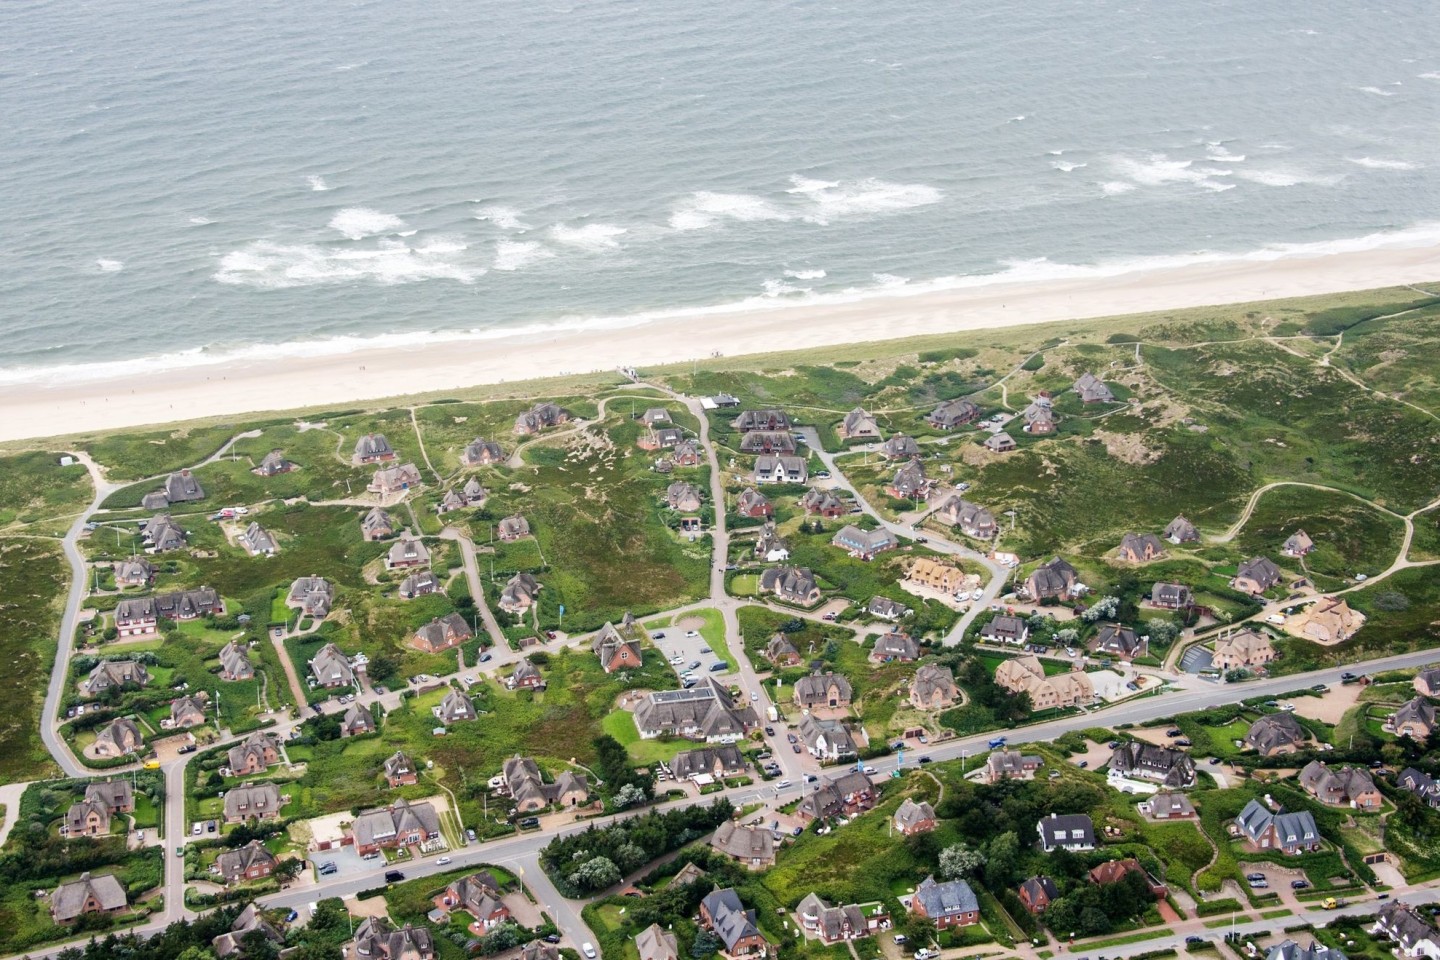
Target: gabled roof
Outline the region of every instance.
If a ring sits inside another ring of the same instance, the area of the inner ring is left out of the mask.
[[[256,866],[267,866],[274,867],[276,859],[258,838],[237,849],[222,852],[215,861],[215,865],[221,877],[228,881],[241,876],[247,871]]]
[[[743,938],[761,935],[756,925],[754,911],[747,911],[732,887],[722,890],[717,888],[702,900],[702,906],[712,919],[714,930],[725,945],[727,951],[732,950]]]
[[[1338,948],[1327,947],[1312,940],[1309,946],[1303,947],[1288,938],[1281,943],[1270,948],[1266,955],[1266,960],[1347,960],[1346,954]]]
[[[1179,515],[1170,522],[1163,531],[1164,538],[1178,543],[1197,542],[1201,539],[1198,531],[1192,522],[1182,515]]]
[[[936,882],[933,875],[928,877],[916,888],[915,897],[922,903],[927,917],[935,919],[978,912],[979,908],[978,901],[974,892],[967,882],[963,880]]]
[[[1393,716],[1393,725],[1397,732],[1408,725],[1424,726],[1433,731],[1437,726],[1437,712],[1435,706],[1429,702],[1426,698],[1417,696],[1408,701],[1398,708]]]
[[[1266,588],[1279,583],[1282,578],[1281,572],[1274,562],[1264,557],[1255,557],[1241,563],[1237,570],[1237,576],[1250,579]]]
[[[924,822],[936,820],[936,816],[933,806],[927,801],[916,802],[908,796],[894,814],[894,822],[903,830]]]
[[[732,820],[726,820],[714,832],[711,842],[712,847],[736,859],[770,861],[775,857],[775,840],[772,832],[762,827],[751,828],[739,825]]]
[[[1244,739],[1246,744],[1264,754],[1269,753],[1283,746],[1298,744],[1307,740],[1309,735],[1292,714],[1283,712],[1263,716],[1257,719],[1248,730]]]
[[[62,921],[72,920],[84,912],[86,905],[92,899],[105,911],[123,908],[127,902],[125,891],[115,876],[109,874],[95,875],[85,872],[75,881],[60,884],[52,895],[51,906],[55,919]]]

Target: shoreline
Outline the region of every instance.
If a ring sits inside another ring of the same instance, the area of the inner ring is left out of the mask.
[[[1440,246],[1337,253],[1317,257],[1196,264],[1077,279],[995,283],[976,287],[884,295],[847,302],[784,305],[716,315],[708,324],[682,317],[654,319],[620,328],[524,334],[268,361],[259,359],[76,382],[6,384],[0,387],[0,443],[221,416],[233,416],[381,400],[393,397],[565,375],[604,373],[625,366],[643,368],[712,358],[716,352],[727,359],[753,354],[1115,316],[1440,282]]]

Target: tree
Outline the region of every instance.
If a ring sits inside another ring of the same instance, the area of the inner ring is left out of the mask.
[[[1106,596],[1099,599],[1081,614],[1081,618],[1084,622],[1093,623],[1104,618],[1110,618],[1115,615],[1120,605],[1119,599],[1114,596]]]
[[[366,667],[367,674],[371,681],[385,681],[393,677],[398,673],[400,666],[398,658],[391,654],[381,653],[373,657]]]
[[[1152,646],[1168,647],[1180,635],[1180,627],[1173,620],[1166,618],[1153,618],[1146,621],[1145,628],[1151,638]]]
[[[993,838],[987,846],[987,860],[984,874],[986,887],[993,890],[1014,887],[1016,879],[1020,849],[1017,834],[1012,831],[1006,831]]]
[[[941,851],[938,860],[940,874],[947,879],[957,879],[974,874],[985,866],[986,858],[983,853],[963,843],[950,845]]]
[[[290,882],[297,877],[304,866],[304,861],[297,858],[291,857],[280,861],[272,872],[272,876],[276,877],[282,884]]]
[[[621,810],[638,803],[643,803],[646,798],[645,791],[635,783],[625,783],[614,794],[611,801],[612,809]]]
[[[581,863],[570,875],[571,882],[577,886],[592,892],[600,890],[620,882],[622,875],[615,863],[606,857],[600,856]]]
[[[720,940],[711,932],[702,930],[697,935],[692,945],[690,955],[697,960],[714,955],[719,951],[722,945]]]
[[[1076,642],[1079,637],[1079,631],[1073,628],[1064,628],[1054,633],[1054,639],[1056,643],[1061,644],[1070,645]]]

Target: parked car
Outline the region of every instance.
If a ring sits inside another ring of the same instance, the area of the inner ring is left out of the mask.
[[[492,654],[488,652],[485,652],[480,655],[479,660],[482,663],[489,662],[493,659]]]
[[[766,726],[763,728],[766,736],[775,736],[775,731],[772,726]]]
[[[1182,731],[1178,728],[1172,728],[1166,731],[1166,736],[1171,737],[1178,737],[1182,735]]]
[[[529,817],[523,818],[518,822],[518,826],[523,829],[532,829],[537,828],[541,825],[538,817]]]
[[[698,631],[691,630],[686,632],[685,637],[691,639],[700,637]]]
[[[653,640],[665,639],[666,635],[663,631],[661,632],[657,632],[651,635]]]
[[[709,672],[721,672],[729,669],[729,664],[725,662],[717,662],[711,664],[709,668]]]
[[[699,660],[695,660],[688,665],[691,670],[699,669],[702,665]]]
[[[589,942],[582,943],[581,951],[588,960],[594,960],[597,956],[595,947]]]
[[[473,828],[466,828],[466,836],[467,840],[471,842],[476,842],[477,836]]]
[[[902,945],[906,943],[909,939],[903,934],[895,934],[893,938],[894,942]]]
[[[387,883],[395,883],[403,881],[406,878],[403,872],[396,870],[385,871],[384,878]]]
[[[1298,890],[1307,888],[1311,885],[1306,879],[1296,879],[1290,883],[1292,888]]]
[[[1185,943],[1188,945],[1198,944],[1206,942],[1203,937],[1196,935],[1191,935],[1186,937]]]
[[[1077,767],[1082,769],[1088,768],[1088,760],[1083,759],[1077,762]]]
[[[794,753],[798,754],[802,752],[801,746],[797,743],[792,743],[792,749]]]

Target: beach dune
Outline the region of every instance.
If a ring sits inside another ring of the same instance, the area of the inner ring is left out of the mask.
[[[131,377],[0,385],[0,442],[195,419],[375,400],[401,395],[634,366],[640,369],[722,354],[726,357],[954,332],[973,339],[993,328],[1408,285],[1440,291],[1440,247],[1339,253],[1320,257],[1198,264],[1104,277],[1025,283],[997,283],[965,289],[888,294],[846,303],[788,305],[696,318],[658,319],[630,327],[440,343],[405,349],[365,350],[324,357],[256,360],[169,370],[159,375],[138,371]]]

